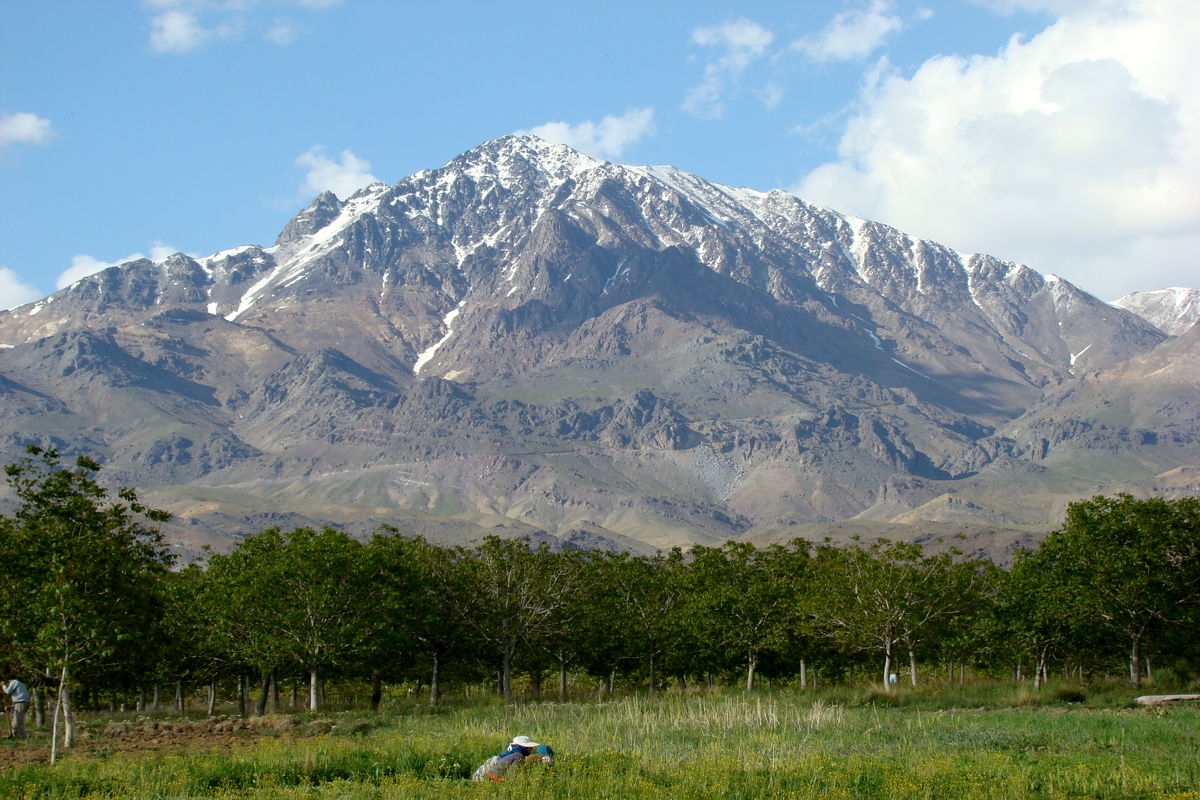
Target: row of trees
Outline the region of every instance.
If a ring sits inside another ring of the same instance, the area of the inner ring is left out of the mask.
[[[738,542],[650,556],[533,548],[528,541],[488,537],[471,548],[444,548],[386,528],[364,543],[331,529],[268,530],[243,539],[234,550],[176,570],[154,522],[167,519],[124,489],[113,498],[94,481],[98,465],[84,458],[64,468],[55,452],[31,447],[29,457],[5,470],[20,505],[12,517],[0,517],[0,657],[37,683],[54,686],[71,741],[71,688],[131,691],[167,682],[183,687],[235,681],[244,711],[253,680],[260,680],[259,712],[278,691],[278,676],[305,675],[309,708],[319,708],[323,679],[370,679],[376,703],[383,682],[419,678],[436,704],[446,680],[473,681],[495,674],[500,694],[511,701],[515,670],[528,675],[534,696],[541,696],[543,676],[556,674],[563,695],[569,671],[586,672],[611,687],[619,677],[656,690],[663,682],[738,678],[750,689],[762,673],[810,684],[817,669],[828,680],[869,666],[889,691],[894,673],[905,671],[915,685],[920,664],[995,670],[1023,664],[1039,682],[1054,668],[1108,669],[1127,660],[1131,682],[1140,685],[1147,658],[1196,659],[1200,613],[1200,501],[1100,497],[1071,505],[1064,525],[1006,569],[950,551],[928,555],[916,544],[886,541],[812,545],[802,540],[762,549]]]

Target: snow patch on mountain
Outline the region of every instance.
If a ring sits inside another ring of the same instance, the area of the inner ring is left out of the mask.
[[[420,354],[412,368],[413,374],[418,375],[423,367],[433,358],[439,348],[450,339],[454,332],[452,325],[461,312],[466,302],[465,298],[443,317],[442,323],[447,332],[436,342]]]
[[[271,271],[247,290],[240,298],[237,309],[224,317],[231,322],[236,321],[255,306],[258,301],[269,294],[269,290],[278,287],[287,287],[302,278],[309,264],[337,247],[341,242],[339,235],[365,215],[377,211],[389,188],[381,183],[375,183],[361,190],[347,200],[337,217],[328,224],[294,244],[269,248],[263,252],[282,255],[290,252],[291,256],[281,259]]]

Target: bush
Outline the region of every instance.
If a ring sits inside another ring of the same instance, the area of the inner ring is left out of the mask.
[[[1087,700],[1087,696],[1083,691],[1076,687],[1070,687],[1064,686],[1055,690],[1053,697],[1056,702],[1066,703],[1070,704],[1075,703],[1082,703]]]

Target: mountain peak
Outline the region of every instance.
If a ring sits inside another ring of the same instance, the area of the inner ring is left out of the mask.
[[[585,171],[607,163],[587,155],[567,145],[551,142],[531,134],[511,134],[484,143],[451,160],[445,167],[457,167],[476,179],[488,174],[507,186],[513,179],[528,178],[532,171],[555,183],[575,177]]]

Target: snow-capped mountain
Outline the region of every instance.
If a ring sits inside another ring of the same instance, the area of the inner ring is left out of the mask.
[[[1148,353],[1166,337],[1140,316],[1101,302],[1064,280],[981,254],[965,254],[791,196],[715,184],[674,168],[616,165],[531,137],[504,137],[392,185],[375,184],[344,200],[324,193],[288,224],[271,247],[242,246],[197,259],[182,255],[115,266],[40,301],[0,315],[0,390],[11,401],[0,421],[10,452],[30,434],[95,451],[129,483],[173,485],[165,497],[178,508],[195,508],[186,498],[215,497],[196,518],[283,509],[323,520],[419,518],[422,525],[496,526],[657,546],[719,539],[760,528],[907,512],[979,473],[1030,454],[998,432],[1055,388]]]
[[[1156,291],[1134,292],[1114,301],[1112,305],[1139,315],[1169,335],[1179,336],[1200,321],[1200,289],[1174,287]]]

